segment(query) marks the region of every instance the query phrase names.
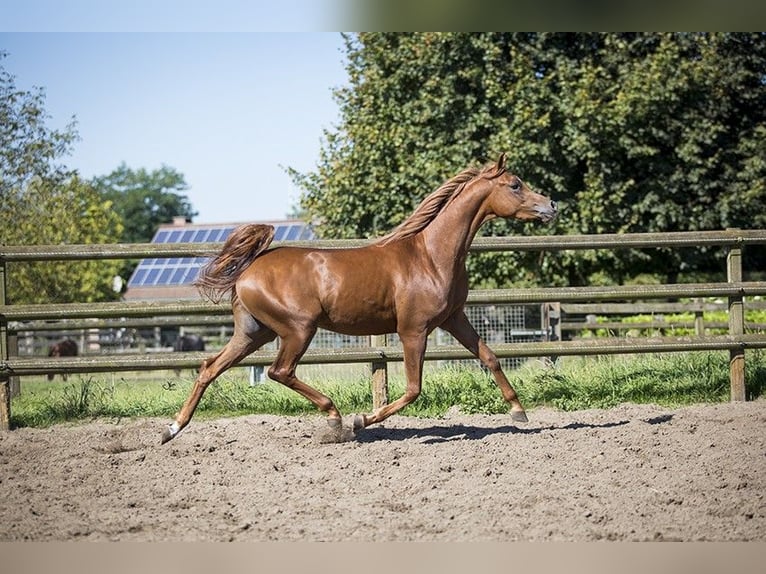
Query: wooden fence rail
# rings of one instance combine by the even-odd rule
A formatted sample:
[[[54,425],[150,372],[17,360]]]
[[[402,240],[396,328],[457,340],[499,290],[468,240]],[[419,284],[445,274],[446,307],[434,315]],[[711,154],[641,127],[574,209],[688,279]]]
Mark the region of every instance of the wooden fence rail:
[[[766,282],[747,282],[742,280],[742,249],[749,245],[766,245],[766,230],[728,230],[724,231],[535,237],[476,238],[471,252],[500,251],[552,251],[582,249],[679,248],[719,247],[727,250],[727,282],[633,286],[478,290],[469,292],[468,302],[476,304],[565,303],[624,301],[710,297],[726,299],[729,316],[729,334],[716,336],[615,338],[492,345],[499,358],[518,357],[642,353],[703,350],[728,350],[730,354],[732,400],[744,400],[744,354],[746,349],[766,347],[766,335],[745,333],[743,298],[766,294]],[[112,259],[134,259],[148,257],[211,256],[221,248],[221,244],[180,244],[125,244],[37,246],[0,246],[0,429],[7,429],[10,421],[10,398],[9,381],[13,377],[54,372],[63,373],[149,370],[198,366],[205,353],[189,353],[173,355],[128,354],[50,359],[46,357],[19,357],[10,355],[9,332],[25,321],[27,326],[44,321],[138,320],[164,317],[187,318],[190,322],[230,314],[228,304],[215,305],[198,301],[165,301],[51,305],[8,305],[5,298],[7,262],[28,261]],[[362,362],[384,367],[386,362],[403,360],[401,348],[374,344],[368,348],[309,349],[302,362],[309,364]],[[428,350],[426,360],[453,360],[473,358],[464,348],[446,346]],[[307,245],[332,248],[365,245],[367,240],[275,242],[274,247],[282,245]],[[268,365],[274,358],[274,351],[260,351],[243,361],[243,365]],[[386,396],[378,389],[373,395]]]
[[[735,283],[707,284],[694,283],[684,284],[595,287],[533,288],[475,290],[469,293],[467,302],[471,304],[515,304],[528,303],[626,300],[679,298],[684,297],[722,297],[766,295],[766,282],[739,282]],[[232,309],[228,303],[215,304],[199,301],[126,301],[113,303],[8,305],[0,308],[0,316],[9,322],[16,321],[52,320],[92,318],[148,317],[174,315],[229,315]]]
[[[725,335],[713,336],[655,337],[581,339],[568,341],[512,343],[500,343],[491,345],[498,358],[567,356],[722,350],[743,351],[747,349],[766,348],[766,337],[759,334],[745,334],[738,336]],[[39,375],[51,372],[64,373],[136,371],[183,368],[195,368],[210,354],[201,351],[171,354],[126,353],[118,355],[103,355],[51,358],[45,357],[14,357],[13,364],[14,374]],[[318,349],[309,349],[301,360],[301,364],[342,364],[349,363],[398,362],[403,360],[403,348],[396,346],[359,347]],[[430,347],[426,352],[426,360],[450,360],[473,359],[473,355],[462,346],[446,346]],[[240,366],[261,366],[271,364],[276,358],[276,351],[259,351],[243,360]]]

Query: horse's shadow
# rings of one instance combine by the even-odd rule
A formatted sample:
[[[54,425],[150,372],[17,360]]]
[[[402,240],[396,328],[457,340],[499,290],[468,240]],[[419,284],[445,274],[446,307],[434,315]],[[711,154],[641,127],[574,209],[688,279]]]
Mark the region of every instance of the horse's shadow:
[[[489,436],[499,434],[508,434],[531,435],[544,432],[589,429],[603,429],[612,428],[629,424],[628,420],[600,424],[584,423],[571,423],[561,426],[552,425],[529,428],[524,428],[512,425],[506,425],[498,427],[480,427],[460,424],[452,425],[441,425],[424,428],[397,428],[375,427],[366,429],[355,436],[357,442],[398,441],[423,438],[422,443],[427,444],[446,442],[452,440],[481,440]]]

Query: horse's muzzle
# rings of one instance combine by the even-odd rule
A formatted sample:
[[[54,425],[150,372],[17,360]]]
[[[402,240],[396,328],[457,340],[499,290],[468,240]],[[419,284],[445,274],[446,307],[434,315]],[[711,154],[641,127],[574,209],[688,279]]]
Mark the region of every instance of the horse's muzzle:
[[[556,218],[558,214],[558,210],[556,202],[551,200],[547,206],[536,206],[535,211],[539,219],[545,223],[549,222]]]

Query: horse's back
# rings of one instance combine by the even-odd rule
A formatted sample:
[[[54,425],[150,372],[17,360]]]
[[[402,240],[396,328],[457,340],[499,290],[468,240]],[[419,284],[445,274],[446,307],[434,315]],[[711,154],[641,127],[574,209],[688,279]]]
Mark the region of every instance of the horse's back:
[[[259,278],[263,280],[267,278],[278,280],[282,284],[295,280],[313,282],[318,288],[323,283],[331,282],[333,287],[347,281],[354,283],[366,280],[377,283],[390,281],[393,276],[397,274],[402,266],[401,258],[391,257],[391,250],[374,245],[352,248],[330,249],[326,248],[282,247],[270,251],[257,258],[243,274],[245,282]]]

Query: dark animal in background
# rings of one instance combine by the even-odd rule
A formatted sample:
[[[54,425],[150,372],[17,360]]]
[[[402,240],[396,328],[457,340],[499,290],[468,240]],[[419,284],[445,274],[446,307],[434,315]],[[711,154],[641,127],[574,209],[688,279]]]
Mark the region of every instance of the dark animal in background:
[[[205,346],[204,339],[198,335],[191,334],[189,335],[182,335],[177,338],[174,344],[174,351],[205,351]]]
[[[72,357],[78,355],[78,348],[76,342],[70,339],[65,339],[50,346],[48,354],[49,357]],[[55,375],[52,372],[47,375],[48,381],[53,380]],[[67,379],[67,375],[62,373],[62,379],[66,381]]]
[[[204,340],[201,336],[194,334],[190,334],[188,335],[180,335],[176,340],[173,347],[175,352],[184,351],[205,351],[205,345]],[[176,376],[180,376],[180,369],[174,369]]]

